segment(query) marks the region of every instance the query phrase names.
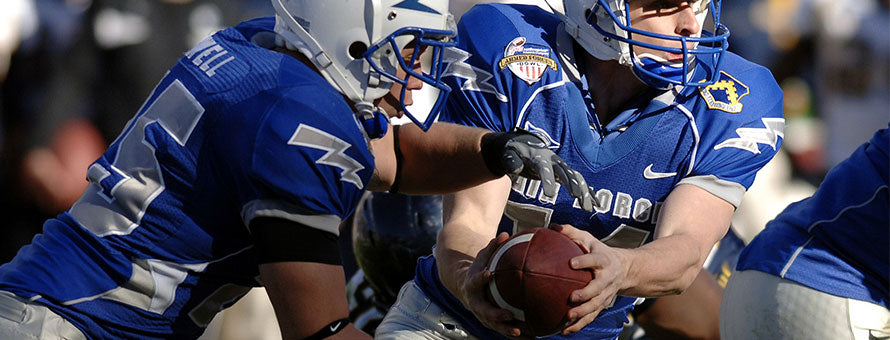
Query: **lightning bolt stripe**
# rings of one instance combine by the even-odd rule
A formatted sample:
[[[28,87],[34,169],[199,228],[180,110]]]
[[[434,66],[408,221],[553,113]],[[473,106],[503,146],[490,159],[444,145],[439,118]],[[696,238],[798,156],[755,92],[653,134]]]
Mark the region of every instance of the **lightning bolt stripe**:
[[[784,138],[784,134],[785,122],[784,118],[761,118],[765,128],[739,128],[735,130],[739,137],[727,139],[714,147],[714,150],[729,147],[745,150],[757,154],[761,153],[757,144],[763,144],[768,145],[775,150],[779,137]]]
[[[452,47],[444,49],[443,56],[443,62],[448,65],[443,73],[443,77],[452,76],[465,79],[465,83],[461,86],[461,90],[466,90],[475,91],[493,94],[501,102],[508,102],[507,96],[499,92],[492,82],[493,76],[492,74],[469,64],[465,61],[471,56],[468,52]]]
[[[316,164],[333,166],[341,169],[341,181],[352,183],[360,189],[364,188],[361,178],[356,173],[365,168],[362,164],[344,153],[352,145],[332,135],[315,127],[303,124],[300,124],[290,139],[287,144],[306,147],[326,151],[326,153],[316,161]]]

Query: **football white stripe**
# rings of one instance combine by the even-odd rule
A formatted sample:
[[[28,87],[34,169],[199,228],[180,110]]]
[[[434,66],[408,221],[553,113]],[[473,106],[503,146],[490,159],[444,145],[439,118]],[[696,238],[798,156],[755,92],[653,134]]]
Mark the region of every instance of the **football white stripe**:
[[[506,251],[515,245],[524,242],[529,242],[533,237],[535,233],[529,233],[527,234],[520,235],[506,242],[501,246],[499,248],[493,256],[490,263],[489,270],[494,270],[497,266],[500,259]],[[513,314],[516,319],[525,322],[525,316],[524,311],[506,302],[500,294],[497,288],[495,280],[489,281],[489,289],[492,296],[498,306],[508,310]]]

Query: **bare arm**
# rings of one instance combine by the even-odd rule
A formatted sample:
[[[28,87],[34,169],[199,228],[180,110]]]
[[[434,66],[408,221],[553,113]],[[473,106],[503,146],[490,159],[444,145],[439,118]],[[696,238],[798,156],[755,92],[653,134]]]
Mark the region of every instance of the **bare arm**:
[[[435,253],[441,281],[485,326],[507,335],[519,335],[520,330],[513,324],[507,324],[513,318],[510,312],[497,307],[486,300],[484,290],[491,276],[489,271],[485,267],[492,252],[498,245],[506,240],[507,236],[504,232],[496,238],[497,226],[502,216],[511,184],[507,177],[446,196],[443,200],[443,227],[438,236]]]
[[[348,305],[345,295],[345,281],[342,266],[309,262],[273,262],[259,265],[260,277],[272,302],[280,326],[283,339],[302,339],[314,334],[334,321],[348,317]],[[328,339],[372,339],[368,335],[355,328],[351,323]]]
[[[598,313],[612,302],[616,294],[631,296],[652,297],[681,293],[690,286],[701,270],[702,265],[713,246],[727,231],[734,208],[731,204],[694,185],[679,185],[669,194],[655,229],[654,241],[636,249],[622,249],[608,247],[588,233],[569,226],[562,226],[563,232],[587,248],[590,253],[574,258],[572,264],[576,268],[593,268],[597,277],[583,289],[573,293],[572,301],[585,303],[570,310],[570,317],[579,321],[566,329],[567,333],[577,331],[594,319]]]
[[[582,175],[575,171],[533,134],[522,131],[496,133],[482,129],[446,123],[436,123],[426,133],[416,126],[408,124],[392,129],[383,137],[371,142],[376,164],[375,175],[369,186],[369,190],[389,190],[396,185],[400,192],[412,194],[429,194],[453,192],[474,186],[510,173],[540,181],[545,195],[554,196],[561,183],[573,197],[578,198],[582,208],[592,212],[593,198]]]
[[[459,292],[461,281],[466,278],[468,270],[479,251],[486,247],[490,240],[496,236],[497,226],[502,216],[510,184],[509,180],[501,179],[443,197],[443,227],[438,235],[435,253],[442,283],[453,292]]]
[[[657,296],[681,293],[692,284],[715,243],[725,235],[729,227],[734,208],[729,202],[719,198],[696,186],[690,185],[680,185],[671,192],[667,199],[655,230],[655,241],[636,249],[621,250],[629,255],[628,275],[620,293],[633,296]]]
[[[399,187],[400,192],[411,194],[430,194],[456,191],[500,177],[493,174],[488,170],[481,155],[481,137],[490,131],[482,129],[444,123],[435,123],[426,133],[414,124],[406,124],[399,127],[399,146],[402,154]],[[396,129],[391,128],[384,137],[371,141],[376,163],[375,176],[377,180],[372,182],[369,190],[381,191],[389,189],[395,180],[397,165],[393,139],[393,133]]]
[[[272,217],[256,217],[251,220],[249,226],[259,267],[260,279],[265,288],[273,306],[283,339],[304,339],[310,336],[323,337],[333,339],[371,339],[368,335],[355,328],[348,320],[348,304],[346,296],[345,280],[338,249],[337,236],[319,228],[285,219]]]

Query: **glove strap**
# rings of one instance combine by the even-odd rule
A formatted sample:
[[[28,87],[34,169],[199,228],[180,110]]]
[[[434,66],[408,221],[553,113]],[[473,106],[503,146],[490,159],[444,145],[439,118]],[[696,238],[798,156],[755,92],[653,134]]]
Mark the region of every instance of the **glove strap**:
[[[503,158],[508,143],[521,137],[528,136],[540,141],[540,138],[528,131],[521,129],[517,129],[511,132],[493,132],[483,135],[481,142],[481,153],[485,162],[486,166],[491,173],[497,176],[502,176],[511,172],[505,166],[506,163]]]

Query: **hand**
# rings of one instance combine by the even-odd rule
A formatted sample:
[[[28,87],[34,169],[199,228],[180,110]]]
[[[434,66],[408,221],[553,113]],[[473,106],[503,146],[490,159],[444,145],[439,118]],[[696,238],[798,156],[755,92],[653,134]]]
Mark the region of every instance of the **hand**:
[[[493,304],[486,297],[486,291],[492,275],[487,265],[498,246],[503,243],[509,238],[508,234],[501,232],[496,238],[492,239],[486,247],[479,251],[473,263],[468,270],[466,278],[463,282],[457,295],[466,308],[473,313],[480,322],[485,326],[509,337],[519,337],[521,332],[518,321],[514,320],[512,313]]]
[[[554,183],[558,182],[565,186],[571,195],[579,200],[581,207],[588,212],[593,210],[594,199],[584,178],[580,173],[574,170],[562,159],[548,148],[542,140],[532,133],[522,130],[512,132],[502,133],[488,133],[482,137],[482,153],[489,170],[496,175],[514,174],[541,181],[544,194],[549,197],[555,197],[558,186]]]
[[[572,293],[570,301],[579,305],[569,310],[570,325],[563,330],[563,335],[579,331],[594,320],[601,311],[612,306],[616,298],[617,294],[627,275],[628,270],[624,256],[619,249],[609,247],[600,241],[587,231],[581,230],[569,225],[551,225],[551,229],[558,231],[567,236],[585,249],[588,253],[573,258],[570,263],[572,268],[577,269],[587,268],[594,272],[594,279],[583,288]]]

